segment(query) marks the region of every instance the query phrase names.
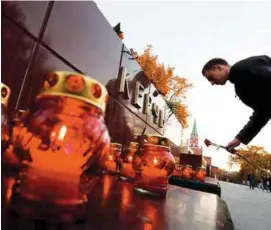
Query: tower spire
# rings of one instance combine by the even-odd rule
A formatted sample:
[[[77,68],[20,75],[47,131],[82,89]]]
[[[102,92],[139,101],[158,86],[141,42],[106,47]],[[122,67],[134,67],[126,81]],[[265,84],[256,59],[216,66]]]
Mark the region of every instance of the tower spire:
[[[197,130],[196,119],[194,119],[194,122],[192,131],[191,135],[194,136],[198,136]]]
[[[192,130],[190,138],[190,147],[196,155],[202,155],[202,148],[199,147],[198,142],[199,142],[197,129],[196,120],[195,118],[194,120],[193,128]]]

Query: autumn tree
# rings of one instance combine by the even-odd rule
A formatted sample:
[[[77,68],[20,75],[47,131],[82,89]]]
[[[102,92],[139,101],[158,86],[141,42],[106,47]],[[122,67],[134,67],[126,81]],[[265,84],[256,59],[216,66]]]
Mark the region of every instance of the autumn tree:
[[[137,61],[146,75],[152,82],[157,89],[159,93],[163,96],[166,102],[167,107],[170,111],[169,113],[169,117],[174,114],[183,127],[187,127],[187,122],[188,114],[187,107],[185,103],[186,95],[187,90],[192,86],[187,80],[187,79],[179,76],[174,73],[174,67],[170,66],[166,66],[162,63],[158,62],[158,56],[153,54],[152,46],[148,45],[147,47],[141,55],[138,55]]]
[[[255,146],[251,145],[253,146],[249,146],[246,148],[242,148],[237,152],[241,155],[244,156],[247,160],[253,164],[253,165],[252,165],[236,155],[231,155],[230,158],[230,164],[236,164],[240,165],[240,174],[244,176],[252,172],[253,173],[255,174],[257,178],[262,177],[265,173],[261,170],[260,170],[253,166],[254,165],[258,166],[263,169],[267,172],[271,173],[271,153],[268,153],[263,147],[257,146]]]

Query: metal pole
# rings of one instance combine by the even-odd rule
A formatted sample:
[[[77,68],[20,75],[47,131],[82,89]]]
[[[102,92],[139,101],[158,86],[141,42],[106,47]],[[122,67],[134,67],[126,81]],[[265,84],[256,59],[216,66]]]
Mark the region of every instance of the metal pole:
[[[31,52],[31,56],[24,75],[22,85],[20,89],[18,97],[16,102],[15,111],[18,109],[23,95],[23,93],[26,87],[26,85],[28,78],[28,74],[33,63],[35,57],[38,51],[38,49],[39,45],[42,40],[43,36],[45,32],[46,27],[49,20],[49,17],[53,7],[54,1],[50,1],[48,4],[48,5],[40,31],[38,36],[37,41],[34,46]],[[32,85],[30,85],[30,94],[32,90]],[[28,104],[29,102],[29,97],[28,99]],[[31,97],[31,96],[32,95],[28,96]]]

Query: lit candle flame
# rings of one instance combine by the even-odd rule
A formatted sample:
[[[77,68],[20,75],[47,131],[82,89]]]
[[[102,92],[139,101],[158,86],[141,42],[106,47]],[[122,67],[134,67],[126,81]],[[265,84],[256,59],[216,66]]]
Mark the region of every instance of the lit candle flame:
[[[67,128],[64,124],[60,129],[58,137],[58,141],[59,139],[60,141],[64,139],[65,136],[67,131]]]
[[[109,155],[109,160],[112,161],[113,160],[113,156],[111,155]]]
[[[132,156],[128,156],[128,161],[131,162],[132,162],[133,158]]]
[[[156,157],[153,159],[153,162],[156,166],[158,163],[158,159]]]
[[[53,131],[51,134],[51,136],[53,139],[56,135],[56,132]]]

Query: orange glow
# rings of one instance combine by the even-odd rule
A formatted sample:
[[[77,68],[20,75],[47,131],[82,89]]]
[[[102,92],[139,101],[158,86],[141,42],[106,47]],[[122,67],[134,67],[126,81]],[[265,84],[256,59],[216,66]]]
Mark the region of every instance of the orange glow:
[[[67,128],[64,124],[60,129],[59,135],[58,136],[58,140],[62,141],[64,138],[67,132]]]
[[[112,188],[112,178],[111,180],[110,176],[106,175],[101,179],[103,179],[103,183],[102,198],[102,204],[100,204],[104,207],[106,206],[107,200],[110,192]]]
[[[113,160],[113,156],[111,155],[109,155],[109,160],[112,161]]]
[[[138,154],[134,156],[133,164],[133,168],[136,174],[138,175],[135,180],[135,189],[142,189],[151,192],[157,193],[165,196],[167,191],[168,183],[168,177],[171,176],[175,168],[174,159],[168,147],[160,145],[145,144]]]
[[[129,163],[123,163],[122,166],[120,174],[121,172],[121,176],[122,176],[129,179],[134,179],[136,175],[135,176],[135,171],[133,169],[131,164]]]
[[[144,230],[152,230],[153,228],[151,223],[145,222],[144,225]]]
[[[129,205],[131,202],[132,195],[130,191],[129,186],[126,185],[128,184],[123,184],[121,188],[121,207],[124,214],[127,210],[129,206]]]
[[[6,198],[6,202],[9,203],[12,193],[12,189],[14,184],[15,184],[15,178],[11,177],[8,177],[7,180],[7,187]]]
[[[52,149],[45,150],[49,154],[44,154],[44,150],[36,149],[32,148],[31,155],[36,168],[37,167],[49,170],[58,171],[62,171],[72,172],[76,174],[76,175],[81,172],[81,166],[84,165],[86,159],[81,155],[90,147],[90,142],[86,139],[83,141],[82,133],[76,133],[72,127],[68,131],[68,124],[70,127],[70,123],[67,121],[66,125],[62,124],[57,126],[52,130],[50,135],[51,141],[51,145]],[[75,123],[80,127],[80,120],[74,118],[73,121]],[[67,118],[63,115],[60,120],[64,120]]]
[[[153,159],[153,162],[156,166],[158,163],[158,159],[156,157]]]
[[[144,223],[143,229],[145,230],[149,230],[156,229],[157,227],[158,213],[154,206],[149,204],[146,204],[144,208],[144,217],[142,218]]]
[[[92,178],[96,177],[96,173],[83,173],[94,164],[98,172],[104,167],[104,163],[100,160],[107,156],[107,150],[110,142],[101,112],[97,108],[79,100],[63,97],[44,96],[37,105],[38,110],[29,119],[28,124],[20,123],[14,127],[13,138],[13,146],[21,150],[28,150],[23,152],[25,156],[21,161],[27,163],[27,167],[19,168],[27,171],[22,180],[16,181],[20,189],[20,194],[26,198],[32,200],[38,200],[59,205],[63,205],[64,209],[72,204],[81,204],[86,201],[86,194],[95,184]],[[105,187],[105,198],[110,192],[110,188]],[[12,194],[10,189],[5,199],[9,199]],[[17,158],[15,150],[12,150],[12,154]],[[93,150],[99,149],[99,152]]]
[[[128,161],[131,162],[132,162],[133,158],[132,156],[128,156]]]
[[[202,181],[200,182],[204,182],[205,181],[206,173],[205,169],[198,169],[196,172],[196,176],[195,174],[196,180]]]
[[[53,131],[51,134],[51,136],[53,139],[56,135],[56,132]]]
[[[191,167],[188,167],[186,165],[183,171],[182,176],[187,179],[191,179],[192,177],[193,171]]]

